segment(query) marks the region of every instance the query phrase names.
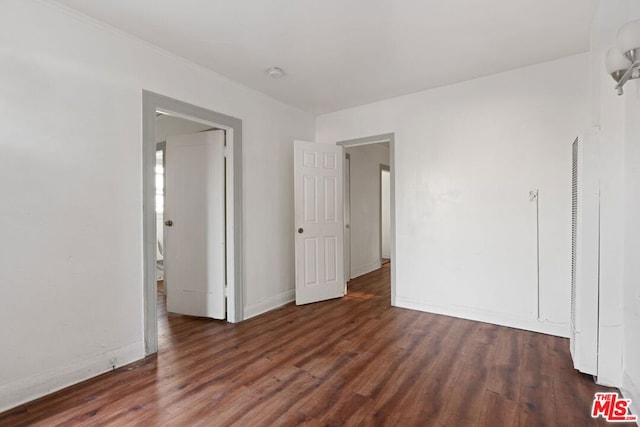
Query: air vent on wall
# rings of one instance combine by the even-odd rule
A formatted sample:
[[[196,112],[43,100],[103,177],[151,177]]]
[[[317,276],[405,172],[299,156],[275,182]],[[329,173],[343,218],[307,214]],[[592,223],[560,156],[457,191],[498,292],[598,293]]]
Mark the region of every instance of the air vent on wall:
[[[598,369],[598,337],[599,321],[598,317],[599,295],[599,190],[597,162],[597,139],[593,136],[589,138],[577,137],[572,146],[572,207],[571,214],[572,224],[571,257],[571,318],[570,347],[575,369],[596,376]]]

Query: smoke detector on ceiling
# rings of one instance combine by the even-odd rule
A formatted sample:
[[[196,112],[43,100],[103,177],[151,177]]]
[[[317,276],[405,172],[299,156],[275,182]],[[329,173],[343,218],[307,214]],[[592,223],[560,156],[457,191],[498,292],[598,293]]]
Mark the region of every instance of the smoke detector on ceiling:
[[[285,74],[283,69],[279,67],[272,67],[267,70],[267,74],[272,78],[274,79],[278,79],[283,78]]]

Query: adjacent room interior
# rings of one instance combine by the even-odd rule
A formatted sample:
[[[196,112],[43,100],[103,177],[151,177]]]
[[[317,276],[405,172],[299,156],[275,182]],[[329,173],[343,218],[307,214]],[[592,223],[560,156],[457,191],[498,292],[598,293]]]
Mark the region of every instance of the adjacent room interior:
[[[5,0],[0,7],[0,183],[2,187],[0,275],[0,425],[194,425],[200,423],[223,425],[600,425],[611,412],[592,413],[596,393],[616,393],[631,420],[640,410],[640,262],[640,168],[640,4],[635,0],[500,0],[490,8],[483,2],[324,1],[156,2],[149,0]]]
[[[390,203],[391,199],[389,183],[390,147],[388,142],[383,142],[351,146],[345,145],[345,154],[349,170],[345,174],[345,188],[348,188],[348,196],[345,194],[345,212],[349,216],[345,221],[345,250],[351,252],[345,258],[345,268],[348,273],[348,280],[352,279],[381,268],[383,262],[383,258],[390,262],[391,255],[390,248],[390,232],[391,228],[390,217]],[[383,171],[387,178],[386,198],[383,199]],[[383,207],[383,200],[387,202]]]

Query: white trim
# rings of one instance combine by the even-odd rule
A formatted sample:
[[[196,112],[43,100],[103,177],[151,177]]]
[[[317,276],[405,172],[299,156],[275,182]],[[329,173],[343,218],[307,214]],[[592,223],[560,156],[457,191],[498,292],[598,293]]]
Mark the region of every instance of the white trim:
[[[250,304],[246,306],[244,312],[245,316],[245,320],[249,318],[254,317],[282,306],[294,301],[295,299],[295,290],[291,290],[285,291],[268,298],[267,299],[255,304]]]
[[[375,262],[355,267],[351,269],[351,279],[353,279],[363,275],[379,269],[382,267],[381,261],[375,261]]]
[[[633,382],[629,375],[625,372],[623,375],[623,385],[621,388],[621,392],[624,398],[631,399],[631,403],[630,407],[631,413],[636,415],[640,415],[640,390],[638,387],[638,385]],[[640,426],[640,416],[638,421],[636,425]]]
[[[86,359],[74,364],[52,369],[34,376],[0,386],[0,412],[10,409],[99,375],[140,359],[144,357],[144,341],[139,342],[100,354],[90,359]]]
[[[535,318],[523,317],[516,315],[468,307],[451,305],[443,306],[439,306],[405,298],[400,296],[396,296],[396,306],[399,307],[448,316],[503,326],[568,338],[569,336],[569,323],[555,324],[544,321],[537,321]]]

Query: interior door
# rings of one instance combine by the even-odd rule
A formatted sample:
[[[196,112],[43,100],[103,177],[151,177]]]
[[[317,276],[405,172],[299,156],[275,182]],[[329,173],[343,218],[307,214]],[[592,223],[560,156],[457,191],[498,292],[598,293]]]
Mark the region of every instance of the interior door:
[[[343,149],[339,146],[299,141],[294,141],[295,231],[295,253],[296,305],[305,304],[344,296],[345,289],[343,250]]]
[[[175,313],[219,319],[224,319],[226,310],[224,291],[225,283],[225,210],[224,131],[217,130],[169,137],[166,142],[165,237],[165,284],[167,291],[167,311]]]

